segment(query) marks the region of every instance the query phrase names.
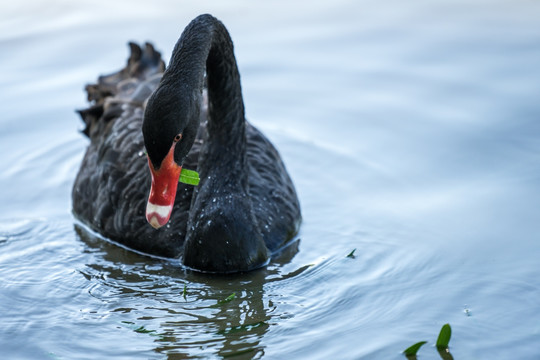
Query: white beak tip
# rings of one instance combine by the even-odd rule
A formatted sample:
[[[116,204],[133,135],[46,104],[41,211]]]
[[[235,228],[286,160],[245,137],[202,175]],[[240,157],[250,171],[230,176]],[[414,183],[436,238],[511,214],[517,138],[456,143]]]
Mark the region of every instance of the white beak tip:
[[[158,229],[165,225],[168,221],[170,217],[172,210],[172,205],[168,206],[156,205],[148,201],[146,212],[146,218],[148,222],[153,228]]]
[[[148,221],[149,223],[153,228],[158,229],[163,226],[159,223],[159,222],[156,216],[152,216],[150,220]]]

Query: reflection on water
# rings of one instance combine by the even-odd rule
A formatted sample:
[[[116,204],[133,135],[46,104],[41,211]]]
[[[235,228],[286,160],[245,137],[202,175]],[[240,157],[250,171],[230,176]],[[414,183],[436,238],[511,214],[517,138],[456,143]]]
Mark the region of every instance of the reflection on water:
[[[145,334],[153,341],[156,353],[165,354],[171,359],[184,358],[193,354],[193,346],[204,348],[197,355],[217,354],[223,357],[243,355],[258,358],[264,355],[264,346],[260,346],[260,340],[274,322],[276,306],[272,300],[265,296],[264,284],[289,278],[291,274],[280,274],[281,265],[289,262],[297,251],[298,241],[285,248],[266,268],[240,275],[217,275],[201,274],[183,269],[179,263],[169,260],[158,260],[142,257],[93,235],[80,226],[75,226],[76,234],[88,246],[86,251],[93,254],[92,262],[79,272],[93,285],[89,291],[90,295],[106,303],[111,317],[117,318],[118,324],[139,334]],[[301,274],[305,267],[295,272],[294,276]],[[231,301],[223,300],[235,293]],[[145,304],[143,309],[139,304],[142,300]]]
[[[402,350],[419,340],[428,340],[417,358],[437,358],[433,339],[442,325],[449,322],[454,330],[449,350],[454,358],[537,359],[540,352],[539,270],[540,196],[540,101],[539,2],[502,0],[484,1],[316,1],[309,5],[287,1],[253,5],[241,0],[207,3],[160,0],[156,2],[48,1],[25,0],[0,4],[0,109],[0,351],[6,359],[161,359],[165,358],[374,359],[403,359]],[[83,86],[102,73],[110,73],[125,64],[127,41],[151,40],[167,59],[181,30],[196,14],[210,11],[226,23],[235,42],[248,118],[276,143],[295,182],[305,216],[299,241],[262,270],[235,276],[202,275],[183,270],[176,262],[141,256],[73,227],[70,192],[86,144],[75,109],[86,107]],[[234,293],[234,299],[216,305]],[[355,248],[355,258],[346,257]]]

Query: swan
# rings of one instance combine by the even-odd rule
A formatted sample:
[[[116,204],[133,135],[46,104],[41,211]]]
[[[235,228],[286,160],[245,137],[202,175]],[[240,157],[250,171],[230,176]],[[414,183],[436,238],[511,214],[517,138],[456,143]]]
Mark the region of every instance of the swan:
[[[73,214],[83,224],[107,238],[135,250],[152,255],[180,259],[186,267],[199,271],[224,273],[248,271],[266,265],[272,254],[287,244],[298,232],[301,220],[300,205],[294,185],[277,150],[263,134],[246,120],[239,73],[230,36],[223,23],[208,13],[191,20],[174,47],[169,64],[166,68],[159,52],[149,42],[142,47],[130,42],[131,52],[126,67],[116,73],[99,77],[97,83],[85,86],[91,106],[79,112],[85,124],[83,132],[90,140],[74,183],[72,193]],[[177,182],[183,168],[196,170],[200,176],[200,184],[194,186]]]

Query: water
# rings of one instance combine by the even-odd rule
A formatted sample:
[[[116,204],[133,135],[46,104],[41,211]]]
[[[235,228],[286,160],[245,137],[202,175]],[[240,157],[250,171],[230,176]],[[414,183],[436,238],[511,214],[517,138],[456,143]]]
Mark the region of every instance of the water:
[[[540,270],[537,263],[540,255],[540,122],[540,4],[532,1],[318,1],[307,4],[283,1],[254,5],[245,1],[183,2],[36,1],[26,0],[0,4],[0,169],[0,349],[5,359],[182,359],[186,358],[283,359],[405,359],[400,352],[421,339],[430,342],[418,352],[421,359],[440,359],[434,345],[440,326],[449,322],[454,330],[449,349],[455,359],[537,359],[540,355]],[[248,117],[277,145],[297,186],[305,218],[298,241],[277,257],[267,268],[237,276],[209,276],[187,272],[174,262],[149,258],[123,249],[78,229],[71,214],[70,189],[87,144],[74,109],[86,107],[82,85],[122,66],[127,56],[126,42],[152,40],[167,59],[177,38],[189,19],[209,11],[224,21],[233,36],[241,73]],[[355,248],[354,258],[346,257]]]

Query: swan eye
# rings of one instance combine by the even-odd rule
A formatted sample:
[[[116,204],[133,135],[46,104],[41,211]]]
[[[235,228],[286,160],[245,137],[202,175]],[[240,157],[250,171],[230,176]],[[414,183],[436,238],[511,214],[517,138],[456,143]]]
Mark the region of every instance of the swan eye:
[[[174,139],[174,141],[175,143],[181,140],[182,138],[182,134],[180,133],[176,135]]]

